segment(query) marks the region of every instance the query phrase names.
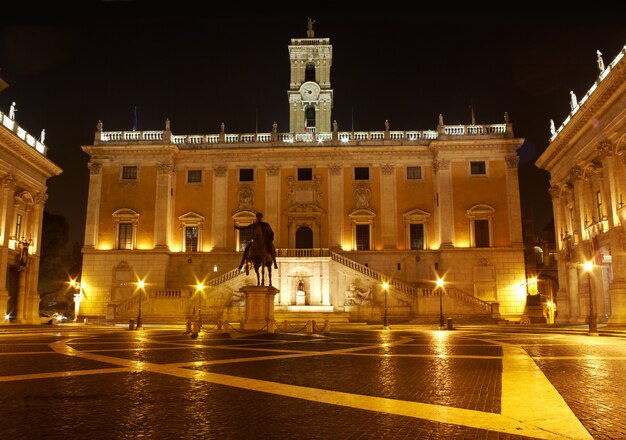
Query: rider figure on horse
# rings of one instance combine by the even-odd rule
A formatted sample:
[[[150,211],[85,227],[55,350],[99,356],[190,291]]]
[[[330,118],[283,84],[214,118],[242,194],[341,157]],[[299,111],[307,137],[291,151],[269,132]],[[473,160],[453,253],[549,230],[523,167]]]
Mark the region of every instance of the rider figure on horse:
[[[265,243],[265,251],[270,254],[274,265],[274,269],[278,268],[276,260],[276,251],[274,245],[273,246],[274,233],[270,225],[262,220],[263,215],[260,211],[256,215],[256,221],[247,226],[242,227],[235,225],[235,229],[242,230],[249,230],[253,237],[253,241],[261,243]],[[249,242],[245,249],[238,269],[241,270],[249,255],[253,242]]]

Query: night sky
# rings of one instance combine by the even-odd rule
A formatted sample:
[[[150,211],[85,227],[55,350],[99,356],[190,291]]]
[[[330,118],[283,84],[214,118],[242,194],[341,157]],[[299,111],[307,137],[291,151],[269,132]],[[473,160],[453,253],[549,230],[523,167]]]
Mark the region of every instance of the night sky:
[[[54,1],[54,12],[39,9],[4,11],[0,21],[0,76],[11,86],[0,94],[0,110],[7,114],[12,101],[17,102],[17,122],[35,137],[45,127],[49,158],[65,170],[59,177],[50,178],[46,210],[69,219],[71,238],[82,242],[88,185],[87,155],[79,147],[93,143],[96,122],[102,120],[105,131],[132,130],[135,105],[140,130],[162,130],[168,117],[174,134],[216,134],[224,121],[227,133],[268,132],[276,119],[279,132],[288,130],[289,61],[287,47],[292,37],[306,37],[307,17],[315,19],[316,37],[329,37],[333,46],[332,86],[334,91],[333,117],[338,121],[340,131],[383,130],[386,118],[392,130],[435,130],[440,112],[446,124],[470,124],[473,105],[477,124],[502,123],[504,113],[508,111],[516,137],[527,139],[519,152],[522,210],[534,218],[536,231],[540,234],[552,218],[547,173],[536,168],[534,162],[548,145],[550,117],[558,127],[569,112],[569,90],[573,90],[580,100],[597,77],[596,50],[601,50],[608,65],[626,43],[626,11],[607,8],[561,12],[412,9],[347,10],[296,10],[218,11],[205,14],[189,5],[183,14],[149,2],[106,2],[73,11],[72,18]]]

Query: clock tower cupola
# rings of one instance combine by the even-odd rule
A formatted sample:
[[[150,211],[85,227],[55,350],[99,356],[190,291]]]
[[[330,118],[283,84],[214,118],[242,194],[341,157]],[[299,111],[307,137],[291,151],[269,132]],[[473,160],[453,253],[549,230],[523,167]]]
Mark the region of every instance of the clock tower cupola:
[[[290,110],[290,133],[315,132],[331,132],[331,113],[333,102],[333,92],[330,81],[330,71],[332,63],[332,48],[329,38],[315,38],[315,33],[313,27],[314,22],[310,17],[308,21],[307,38],[292,38],[289,50],[291,71],[288,95]]]

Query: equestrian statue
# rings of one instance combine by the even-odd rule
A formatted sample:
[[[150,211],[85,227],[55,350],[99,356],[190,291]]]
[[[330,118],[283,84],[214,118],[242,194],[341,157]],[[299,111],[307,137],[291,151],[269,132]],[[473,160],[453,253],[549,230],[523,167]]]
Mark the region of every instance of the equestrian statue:
[[[272,286],[271,274],[272,264],[277,270],[276,251],[273,243],[274,237],[274,233],[271,227],[268,223],[263,221],[263,214],[259,212],[256,215],[256,221],[247,226],[242,227],[235,225],[235,229],[242,230],[249,230],[253,238],[251,242],[246,246],[238,269],[241,271],[245,263],[246,276],[250,273],[248,263],[253,264],[257,279],[257,286],[265,285],[265,274],[264,267],[268,272],[269,286]],[[261,274],[259,274],[259,268],[261,268]]]

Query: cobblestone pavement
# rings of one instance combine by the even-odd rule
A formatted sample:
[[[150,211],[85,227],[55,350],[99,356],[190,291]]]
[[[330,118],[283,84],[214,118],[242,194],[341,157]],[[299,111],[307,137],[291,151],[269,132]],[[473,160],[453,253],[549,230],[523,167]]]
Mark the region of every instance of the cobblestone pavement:
[[[245,334],[232,329],[231,334],[204,331],[194,340],[181,329],[154,328],[131,332],[119,327],[61,326],[24,329],[0,328],[0,434],[7,439],[61,438],[118,439],[258,439],[269,438],[292,439],[607,439],[626,438],[626,397],[623,390],[626,379],[626,338],[592,337],[574,334],[538,334],[475,328],[443,332],[422,327],[396,326],[386,332],[379,327],[335,329],[326,335],[286,334]]]

